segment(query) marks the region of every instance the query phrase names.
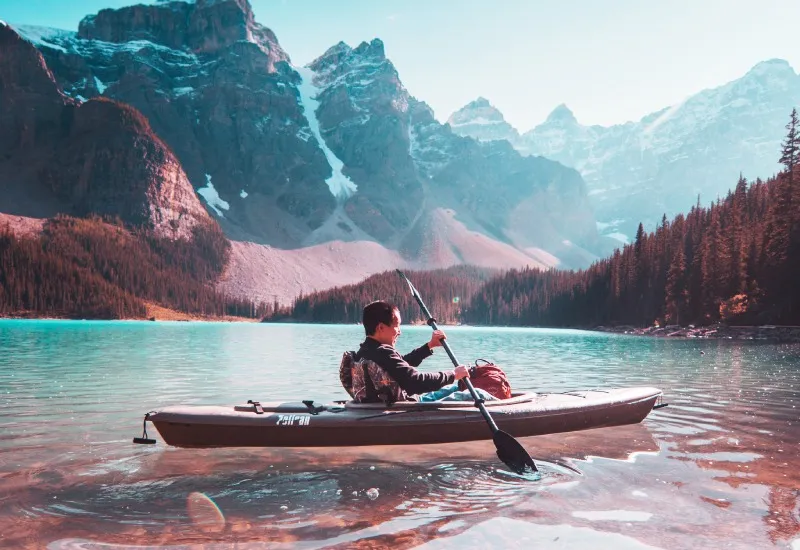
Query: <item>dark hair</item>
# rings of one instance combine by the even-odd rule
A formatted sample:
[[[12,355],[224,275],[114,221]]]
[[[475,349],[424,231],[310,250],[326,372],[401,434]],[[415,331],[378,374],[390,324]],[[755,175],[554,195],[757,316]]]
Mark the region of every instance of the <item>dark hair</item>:
[[[383,323],[388,326],[391,326],[394,320],[393,312],[398,309],[396,305],[383,301],[374,301],[363,308],[362,322],[367,336],[373,335],[377,329],[378,323]]]

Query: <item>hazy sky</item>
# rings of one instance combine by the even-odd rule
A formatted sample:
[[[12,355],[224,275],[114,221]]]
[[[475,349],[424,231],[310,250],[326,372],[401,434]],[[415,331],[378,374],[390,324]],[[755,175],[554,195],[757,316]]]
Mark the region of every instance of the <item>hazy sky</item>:
[[[686,96],[740,77],[758,62],[773,58],[784,58],[800,71],[800,0],[317,0],[251,0],[257,21],[271,28],[296,65],[307,63],[341,40],[353,46],[379,36],[409,93],[431,105],[439,121],[478,96],[487,97],[522,132],[542,122],[557,104],[567,103],[581,123],[608,125],[633,120],[682,100]],[[81,17],[104,8],[134,4],[136,0],[0,0],[0,20],[76,30]]]

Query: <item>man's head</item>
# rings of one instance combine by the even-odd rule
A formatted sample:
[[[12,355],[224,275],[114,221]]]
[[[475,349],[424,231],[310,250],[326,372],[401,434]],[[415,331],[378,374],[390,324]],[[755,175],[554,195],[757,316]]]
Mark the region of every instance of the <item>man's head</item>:
[[[394,346],[397,339],[401,333],[400,327],[401,317],[398,309],[395,305],[382,301],[376,301],[367,305],[363,311],[362,323],[365,329],[366,335],[376,340],[381,343]]]

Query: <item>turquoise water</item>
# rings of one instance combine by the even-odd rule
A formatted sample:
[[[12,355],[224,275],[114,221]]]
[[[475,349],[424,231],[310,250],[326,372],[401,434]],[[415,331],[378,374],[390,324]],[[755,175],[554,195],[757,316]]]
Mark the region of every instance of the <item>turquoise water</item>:
[[[522,439],[543,474],[538,481],[521,480],[503,469],[490,442],[435,446],[346,449],[243,449],[191,450],[166,447],[151,426],[158,446],[133,446],[132,437],[141,435],[143,413],[171,404],[237,404],[252,400],[343,399],[336,369],[343,350],[356,348],[364,333],[360,326],[275,325],[215,323],[0,321],[0,547],[17,548],[393,548],[526,548],[551,546],[561,548],[800,548],[800,431],[797,406],[800,389],[800,350],[797,346],[708,340],[671,340],[566,330],[445,327],[455,354],[465,363],[482,356],[503,366],[516,390],[550,391],[644,385],[661,387],[670,406],[654,412],[640,425]],[[428,340],[428,327],[407,327],[398,344],[405,351]],[[438,352],[422,366],[436,371],[451,368],[445,353]]]

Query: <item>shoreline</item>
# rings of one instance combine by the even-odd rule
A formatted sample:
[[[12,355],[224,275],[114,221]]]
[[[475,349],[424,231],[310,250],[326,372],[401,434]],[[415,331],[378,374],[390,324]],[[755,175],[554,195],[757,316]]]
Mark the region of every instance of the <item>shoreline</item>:
[[[170,321],[193,322],[239,322],[258,323],[261,319],[225,315],[221,316],[192,314],[166,308],[146,301],[147,311],[146,316],[142,317],[107,318],[81,318],[49,314],[43,315],[31,310],[0,313],[0,319],[19,320],[50,320],[95,321]]]
[[[568,330],[573,329],[636,336],[645,336],[659,338],[714,339],[787,343],[800,343],[800,326],[788,325],[762,325],[744,326],[716,324],[707,326],[685,326],[671,325],[663,327],[652,326],[648,327],[637,327],[630,325],[583,327],[516,327],[520,328],[552,328]],[[63,316],[39,315],[35,312],[27,311],[0,314],[0,320],[55,320],[78,321],[170,321],[195,322],[237,322],[270,324],[275,323],[306,323],[289,319],[264,321],[260,319],[230,316],[207,316],[180,312],[156,306],[150,305],[147,317],[135,317],[115,319],[75,318]],[[474,325],[489,328],[505,328],[509,325]],[[425,326],[424,322],[408,324],[412,326]],[[312,323],[308,324],[351,324],[349,323]]]
[[[661,327],[652,326],[644,328],[627,325],[622,325],[613,327],[603,326],[594,327],[590,330],[620,334],[666,338],[704,339],[717,339],[778,342],[789,343],[800,342],[800,326],[784,325],[764,325],[744,326],[716,324],[712,325],[699,327],[692,325],[684,327],[676,325]]]

